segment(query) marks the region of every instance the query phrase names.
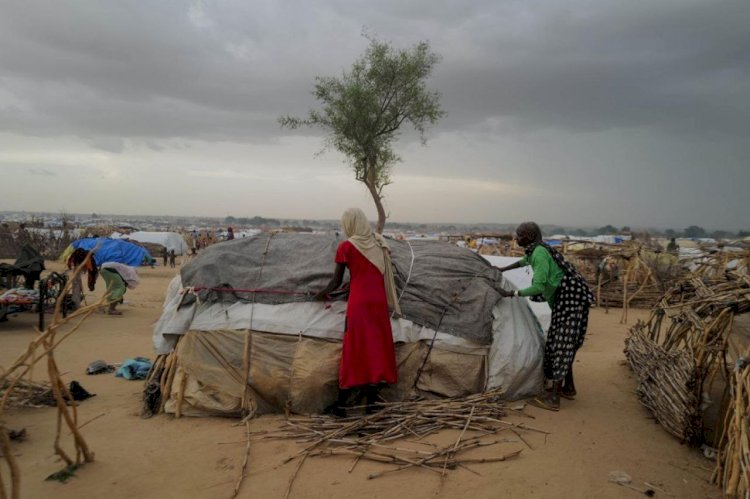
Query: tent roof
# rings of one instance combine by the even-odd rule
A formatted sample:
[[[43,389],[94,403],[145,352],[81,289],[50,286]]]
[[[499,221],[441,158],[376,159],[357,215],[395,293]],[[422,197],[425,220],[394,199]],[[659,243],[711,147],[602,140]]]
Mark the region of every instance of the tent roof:
[[[315,292],[325,287],[333,274],[335,249],[342,240],[331,234],[266,233],[257,236],[215,244],[181,270],[183,286],[197,288],[200,301],[208,303],[253,302],[271,304],[310,301]],[[492,309],[501,297],[496,288],[501,285],[501,274],[481,257],[470,250],[441,242],[416,240],[412,241],[389,240],[397,289],[404,318],[417,324],[487,345],[492,341]],[[188,294],[184,304],[192,303],[195,298]],[[234,292],[216,291],[230,287]]]
[[[121,234],[118,232],[113,233],[111,237],[114,239],[124,239],[136,241],[143,243],[149,243],[158,244],[167,248],[168,251],[174,250],[177,255],[185,254],[189,249],[184,239],[180,234],[173,232],[160,232],[138,231],[127,234]]]

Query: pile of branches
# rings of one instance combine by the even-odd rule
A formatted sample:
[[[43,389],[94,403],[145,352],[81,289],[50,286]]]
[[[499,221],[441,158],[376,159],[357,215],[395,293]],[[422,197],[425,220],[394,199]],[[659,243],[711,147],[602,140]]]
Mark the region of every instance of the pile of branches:
[[[736,360],[730,384],[730,402],[726,414],[724,428],[717,457],[717,465],[711,480],[723,488],[727,497],[750,497],[750,347],[744,355]]]
[[[653,412],[657,420],[669,431],[683,441],[696,445],[702,443],[703,425],[700,406],[703,393],[708,391],[718,374],[728,379],[730,375],[726,359],[727,344],[735,315],[750,312],[750,279],[747,275],[727,273],[719,279],[708,280],[695,276],[690,277],[668,291],[652,312],[648,322],[639,321],[631,330],[626,342],[625,354],[639,381],[637,392],[641,402]]]
[[[501,389],[497,389],[459,399],[423,400],[380,404],[380,410],[371,415],[338,419],[323,415],[291,418],[278,430],[261,434],[261,439],[291,439],[309,444],[303,449],[283,462],[298,460],[297,468],[290,481],[287,491],[288,497],[295,477],[307,457],[351,456],[354,460],[349,472],[363,459],[393,465],[390,469],[368,475],[372,479],[408,468],[419,468],[444,477],[447,471],[460,467],[471,470],[469,465],[502,461],[518,456],[522,449],[481,458],[464,456],[467,450],[520,441],[529,446],[522,433],[529,431],[547,433],[528,425],[509,422],[503,419],[510,413],[528,417],[522,410],[524,406],[510,407],[501,400]],[[444,429],[451,429],[461,431],[455,442],[442,447],[423,442],[423,438]],[[519,439],[493,438],[506,431],[515,435]]]
[[[55,405],[50,384],[46,382],[38,382],[25,379],[22,379],[15,383],[14,389],[7,393],[7,400],[6,407],[11,408],[31,407],[35,408]],[[5,399],[6,393],[12,387],[10,381],[6,379],[0,385],[0,400]]]

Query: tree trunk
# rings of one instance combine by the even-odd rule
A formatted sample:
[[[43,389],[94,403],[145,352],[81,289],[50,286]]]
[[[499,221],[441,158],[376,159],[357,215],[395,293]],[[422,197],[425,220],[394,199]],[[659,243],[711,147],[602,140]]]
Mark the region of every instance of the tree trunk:
[[[378,219],[376,227],[376,232],[382,235],[386,219],[386,216],[381,197],[378,192],[378,191],[373,182],[368,179],[365,183],[368,189],[372,196],[375,203],[378,215]]]

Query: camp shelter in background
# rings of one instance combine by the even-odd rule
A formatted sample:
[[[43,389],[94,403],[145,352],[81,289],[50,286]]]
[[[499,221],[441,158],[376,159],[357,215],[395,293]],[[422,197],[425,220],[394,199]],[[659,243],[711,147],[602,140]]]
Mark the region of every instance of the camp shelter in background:
[[[335,399],[346,306],[344,295],[326,303],[312,301],[312,294],[326,285],[333,271],[335,250],[341,240],[333,235],[315,234],[265,233],[257,236],[213,245],[181,270],[168,289],[163,312],[154,329],[154,346],[158,357],[146,388],[149,410],[185,415],[260,413],[290,411],[300,413],[320,412]],[[497,291],[498,287],[514,288],[485,260],[468,249],[433,241],[391,241],[390,246],[402,316],[391,318],[400,381],[382,392],[388,400],[402,400],[416,392],[429,396],[461,396],[501,386],[510,399],[535,393],[542,385],[543,330],[525,300],[502,299]]]
[[[119,239],[135,241],[145,244],[155,244],[163,247],[170,251],[174,250],[176,255],[180,255],[187,254],[189,248],[183,237],[179,234],[174,232],[159,232],[137,231],[127,234],[122,234],[118,232],[114,232],[111,236],[112,239]]]
[[[69,247],[61,254],[60,260],[65,262],[75,249],[83,249],[88,251],[95,250],[94,259],[97,266],[107,262],[117,262],[136,267],[142,265],[150,265],[154,260],[147,250],[141,246],[124,240],[105,238],[84,238],[73,241]]]

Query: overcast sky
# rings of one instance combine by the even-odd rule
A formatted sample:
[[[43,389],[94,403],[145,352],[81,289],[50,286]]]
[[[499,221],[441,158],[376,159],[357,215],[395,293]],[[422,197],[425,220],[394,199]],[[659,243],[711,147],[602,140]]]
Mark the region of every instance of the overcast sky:
[[[363,29],[404,49],[426,39],[443,58],[428,86],[440,92],[447,115],[429,133],[426,147],[406,133],[394,146],[403,161],[397,165],[384,202],[392,220],[404,222],[517,222],[530,219],[546,224],[680,228],[695,224],[711,229],[746,229],[750,227],[750,2],[713,0],[483,0],[472,2],[431,0],[211,1],[0,1],[0,210],[335,219],[349,206],[360,206],[375,219],[373,200],[334,150],[318,156],[324,142],[319,130],[295,132],[279,129],[279,115],[303,115],[317,103],[311,93],[315,76],[339,76],[367,47]]]

